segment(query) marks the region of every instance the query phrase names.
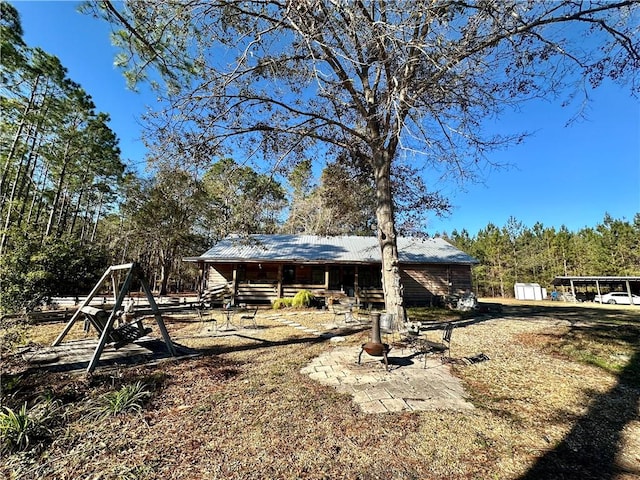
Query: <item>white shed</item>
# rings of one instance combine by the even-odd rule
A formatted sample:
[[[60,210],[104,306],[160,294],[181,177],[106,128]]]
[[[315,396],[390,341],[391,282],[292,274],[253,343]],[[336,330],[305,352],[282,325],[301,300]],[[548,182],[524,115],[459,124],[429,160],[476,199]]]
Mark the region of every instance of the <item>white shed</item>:
[[[535,283],[516,283],[514,287],[515,294],[515,298],[519,300],[542,300],[546,298],[546,288],[541,288],[539,284]]]

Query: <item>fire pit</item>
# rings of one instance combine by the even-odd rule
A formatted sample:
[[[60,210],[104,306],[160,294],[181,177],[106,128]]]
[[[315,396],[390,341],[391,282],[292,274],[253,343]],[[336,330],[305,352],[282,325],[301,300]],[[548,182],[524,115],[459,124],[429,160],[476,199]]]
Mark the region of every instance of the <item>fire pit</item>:
[[[371,340],[363,345],[359,354],[358,361],[359,365],[361,362],[361,356],[364,351],[371,356],[378,357],[382,356],[387,370],[389,369],[387,354],[390,350],[390,346],[382,341],[380,333],[380,313],[371,313],[372,325]]]

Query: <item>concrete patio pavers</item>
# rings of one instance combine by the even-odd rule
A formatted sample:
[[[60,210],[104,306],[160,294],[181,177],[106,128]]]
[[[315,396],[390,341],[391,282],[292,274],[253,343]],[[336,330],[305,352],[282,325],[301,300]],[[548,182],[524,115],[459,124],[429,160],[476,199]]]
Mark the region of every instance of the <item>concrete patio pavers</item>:
[[[380,413],[421,410],[435,410],[444,409],[464,411],[475,408],[465,398],[465,393],[460,381],[450,373],[448,365],[443,365],[439,358],[427,359],[426,368],[422,357],[411,358],[409,352],[404,356],[390,356],[390,372],[386,371],[384,365],[380,359],[363,354],[362,363],[357,363],[360,347],[336,347],[313,360],[300,372],[321,383],[333,386],[340,392],[351,394],[354,402],[366,413]]]
[[[364,413],[383,413],[405,411],[419,411],[444,409],[461,411],[471,410],[475,407],[466,400],[465,392],[459,379],[450,374],[450,366],[442,363],[439,357],[427,358],[426,365],[423,356],[416,356],[408,349],[403,349],[396,353],[393,349],[389,355],[390,372],[386,370],[382,359],[363,353],[360,365],[358,359],[361,348],[354,346],[336,347],[314,359],[300,371],[316,381],[333,387],[340,392],[351,394],[354,401]],[[333,324],[323,324],[329,331],[322,332],[302,327],[296,322],[282,318],[274,318],[282,324],[333,340],[342,338],[330,332],[341,326]]]

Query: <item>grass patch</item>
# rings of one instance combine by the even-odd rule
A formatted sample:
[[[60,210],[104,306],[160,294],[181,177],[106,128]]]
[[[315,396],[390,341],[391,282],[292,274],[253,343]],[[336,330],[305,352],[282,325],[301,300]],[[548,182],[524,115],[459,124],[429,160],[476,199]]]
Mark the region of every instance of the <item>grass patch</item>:
[[[102,418],[129,413],[140,413],[145,402],[151,395],[147,385],[141,382],[137,382],[134,384],[124,385],[118,390],[103,394],[91,409],[91,416],[95,418]]]
[[[274,310],[277,310],[292,307],[293,303],[293,298],[278,298],[273,301],[273,302],[272,306]]]
[[[29,408],[26,401],[21,407],[15,409],[5,406],[0,413],[0,452],[7,454],[23,450],[42,448],[44,443],[50,439],[55,429],[63,420],[65,416],[64,408],[60,402],[49,398],[42,398]]]
[[[598,315],[593,309],[509,306],[501,316],[459,326],[453,331],[451,356],[457,359],[483,352],[491,359],[474,365],[451,365],[476,407],[471,413],[446,410],[375,415],[362,413],[348,396],[299,372],[311,359],[335,347],[333,343],[285,324],[283,318],[320,331],[334,320],[330,311],[259,312],[258,329],[215,336],[203,334],[198,319],[164,320],[171,334],[182,345],[201,350],[200,358],[124,367],[115,372],[99,368],[90,379],[67,373],[25,371],[21,362],[3,362],[3,373],[21,381],[2,401],[16,411],[47,389],[64,398],[68,416],[65,433],[46,445],[40,454],[7,454],[0,468],[6,478],[113,478],[174,479],[195,478],[258,479],[394,478],[401,479],[498,479],[553,478],[553,470],[568,478],[602,478],[626,480],[640,474],[640,422],[636,414],[640,390],[628,381],[639,364],[637,335],[640,311],[613,317],[609,308]],[[154,395],[137,398],[132,415],[109,415],[93,420],[86,417],[86,398],[104,400],[111,395],[114,405],[126,405],[124,388],[141,384]],[[366,329],[344,334],[344,345],[353,345],[355,364],[359,346],[371,336]],[[464,317],[456,311],[413,311],[434,322],[449,321]],[[30,338],[53,339],[63,326],[35,326]],[[527,477],[527,472],[545,472],[537,477]]]
[[[435,322],[433,323],[447,322],[471,318],[478,314],[475,312],[466,312],[437,307],[431,308],[417,307],[407,308],[407,315],[410,321],[419,322]]]
[[[607,321],[605,325],[596,325],[592,323],[581,325],[573,325],[554,334],[536,334],[529,338],[521,335],[520,340],[527,344],[537,344],[548,353],[585,364],[597,367],[613,375],[619,376],[623,375],[623,380],[636,387],[640,386],[640,364],[632,359],[637,354],[640,343],[640,325],[630,324],[612,324]]]

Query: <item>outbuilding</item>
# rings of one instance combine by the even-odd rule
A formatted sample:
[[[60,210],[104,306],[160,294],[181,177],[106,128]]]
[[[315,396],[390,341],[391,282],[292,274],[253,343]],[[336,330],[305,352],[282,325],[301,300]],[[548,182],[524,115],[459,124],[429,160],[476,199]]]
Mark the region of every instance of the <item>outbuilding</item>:
[[[382,284],[380,248],[376,237],[348,236],[274,235],[251,235],[246,237],[233,236],[222,240],[200,256],[187,258],[183,260],[197,263],[202,270],[201,294],[206,297],[208,292],[220,291],[222,285],[232,295],[235,303],[259,304],[272,302],[275,298],[292,297],[300,290],[310,290],[318,297],[353,297],[356,302],[378,304],[384,303]],[[440,297],[453,294],[461,294],[471,290],[471,267],[478,261],[440,238],[420,238],[398,237],[398,246],[401,277],[406,305],[430,305]]]
[[[546,299],[547,294],[545,289],[541,287],[538,283],[515,283],[514,288],[515,298],[519,300],[542,300]]]

